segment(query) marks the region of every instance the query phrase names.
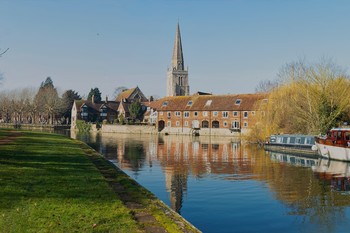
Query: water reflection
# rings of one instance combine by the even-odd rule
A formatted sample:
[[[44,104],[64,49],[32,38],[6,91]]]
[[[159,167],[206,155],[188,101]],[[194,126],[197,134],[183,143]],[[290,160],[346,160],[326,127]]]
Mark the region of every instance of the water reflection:
[[[341,192],[344,194],[350,194],[350,163],[339,161],[329,160],[324,159],[320,160],[320,164],[321,165],[313,167],[313,171],[314,171],[318,179],[322,180],[325,184],[331,186],[332,190]]]
[[[123,170],[133,177],[195,225],[206,232],[215,232],[220,224],[220,232],[232,232],[233,227],[239,232],[300,232],[301,228],[308,232],[340,232],[350,226],[349,210],[350,202],[350,195],[344,195],[344,192],[333,192],[339,190],[349,191],[349,179],[350,169],[348,163],[270,152],[266,152],[254,145],[241,144],[240,141],[224,138],[169,136],[165,137],[142,135],[93,134],[80,139],[84,140]],[[255,219],[255,224],[242,224],[248,219]],[[162,194],[163,189],[169,195],[164,198]]]

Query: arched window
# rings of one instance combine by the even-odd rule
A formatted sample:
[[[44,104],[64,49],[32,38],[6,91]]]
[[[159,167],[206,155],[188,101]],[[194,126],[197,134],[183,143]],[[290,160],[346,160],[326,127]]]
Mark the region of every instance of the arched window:
[[[219,121],[213,121],[212,124],[212,128],[219,128]]]
[[[202,128],[209,128],[209,122],[207,121],[202,121]]]

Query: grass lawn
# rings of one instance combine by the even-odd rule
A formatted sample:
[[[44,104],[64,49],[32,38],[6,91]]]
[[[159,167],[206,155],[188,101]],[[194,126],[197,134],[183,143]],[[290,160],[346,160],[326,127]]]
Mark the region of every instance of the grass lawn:
[[[5,144],[0,144],[0,232],[130,232],[138,232],[142,231],[132,215],[115,193],[81,147],[81,143],[58,135],[30,132],[22,132],[15,140]],[[0,130],[0,140],[9,135],[8,131]]]

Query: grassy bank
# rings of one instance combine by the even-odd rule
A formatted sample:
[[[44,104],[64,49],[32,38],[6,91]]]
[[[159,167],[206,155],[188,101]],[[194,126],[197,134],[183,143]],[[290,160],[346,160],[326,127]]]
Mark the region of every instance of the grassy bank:
[[[169,216],[161,210],[164,206],[149,193],[120,171],[115,169],[110,163],[102,158],[94,151],[81,142],[69,139],[58,135],[28,132],[21,132],[16,134],[0,129],[0,141],[10,137],[14,138],[0,145],[0,232],[140,232],[164,229],[169,232],[196,231],[189,226],[178,224],[181,220],[177,219],[176,215]],[[154,221],[140,221],[142,213],[147,213]]]

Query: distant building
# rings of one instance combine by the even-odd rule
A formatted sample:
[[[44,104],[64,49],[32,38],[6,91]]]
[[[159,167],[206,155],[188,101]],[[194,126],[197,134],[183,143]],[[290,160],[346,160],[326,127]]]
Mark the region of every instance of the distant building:
[[[177,134],[222,135],[229,135],[233,133],[245,133],[256,124],[258,114],[263,114],[259,109],[261,104],[267,102],[266,95],[262,94],[215,95],[200,95],[187,96],[167,97],[148,103],[149,110],[152,109],[153,115],[157,117],[156,124],[158,131],[171,134]]]
[[[190,92],[188,76],[188,70],[185,70],[183,53],[182,46],[180,30],[179,22],[177,26],[175,39],[173,53],[171,68],[168,69],[167,78],[167,96],[186,96],[190,95]]]
[[[130,104],[136,101],[140,101],[140,102],[146,111],[146,107],[141,103],[149,101],[138,87],[130,89],[125,90],[119,94],[116,100],[108,101],[107,97],[105,101],[100,101],[78,100],[74,101],[72,109],[71,128],[76,129],[76,120],[83,120],[87,122],[101,122],[105,120],[109,123],[113,123],[122,115],[124,119],[128,120],[130,115],[129,108]]]

